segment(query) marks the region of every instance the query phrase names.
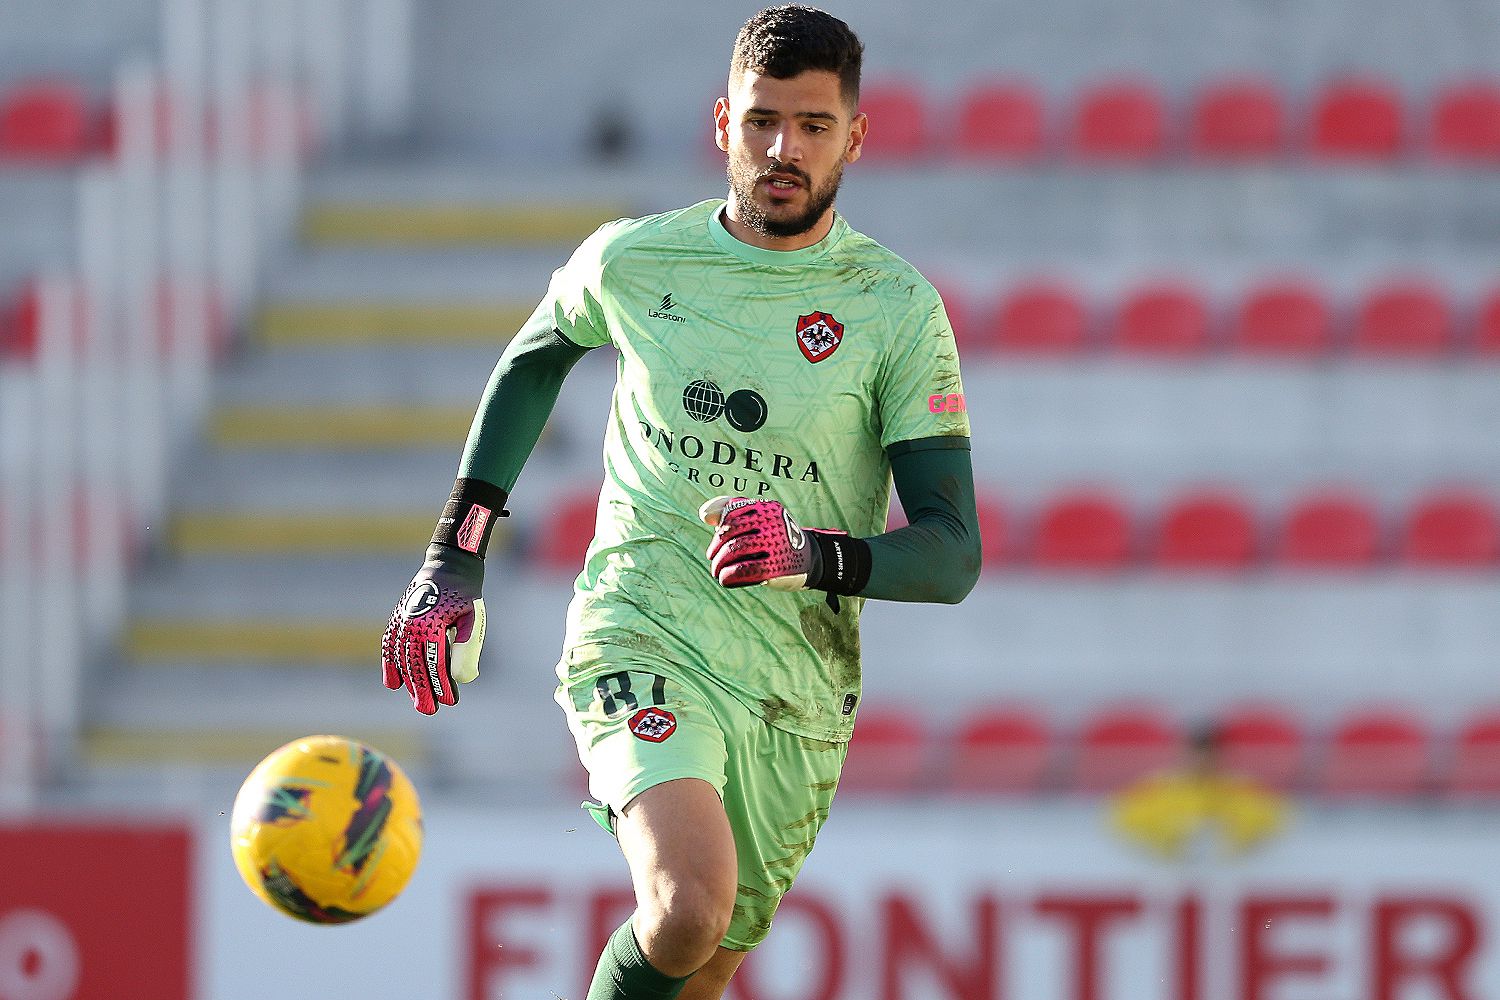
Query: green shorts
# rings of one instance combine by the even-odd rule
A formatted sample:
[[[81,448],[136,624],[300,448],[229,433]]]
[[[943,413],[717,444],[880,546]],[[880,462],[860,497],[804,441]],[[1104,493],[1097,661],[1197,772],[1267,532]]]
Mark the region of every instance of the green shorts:
[[[747,952],[764,940],[783,894],[791,887],[829,811],[848,744],[819,741],[773,728],[717,684],[684,670],[667,676],[639,660],[619,660],[585,673],[577,682],[557,688],[556,699],[565,712],[582,761],[589,774],[589,791],[603,805],[589,806],[606,829],[613,833],[612,817],[643,790],[670,780],[691,777],[710,782],[722,800],[736,843],[739,885],[732,919],[722,947]]]

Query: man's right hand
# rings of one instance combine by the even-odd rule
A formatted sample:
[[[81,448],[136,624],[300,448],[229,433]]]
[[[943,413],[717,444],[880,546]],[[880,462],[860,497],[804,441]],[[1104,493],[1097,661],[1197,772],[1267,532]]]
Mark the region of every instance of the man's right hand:
[[[482,597],[483,561],[478,555],[436,542],[428,547],[425,563],[413,579],[387,625],[382,642],[383,683],[392,690],[405,686],[417,711],[431,716],[441,705],[455,706],[459,699],[457,684],[470,682],[478,676],[480,654],[485,632],[485,611]]]

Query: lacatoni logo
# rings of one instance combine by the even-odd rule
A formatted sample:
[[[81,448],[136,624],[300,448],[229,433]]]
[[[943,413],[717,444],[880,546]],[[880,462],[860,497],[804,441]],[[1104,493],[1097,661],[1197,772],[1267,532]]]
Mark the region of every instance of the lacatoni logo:
[[[657,307],[648,311],[648,316],[654,319],[665,320],[677,323],[686,323],[685,318],[672,312],[677,306],[670,292],[665,294]]]
[[[966,404],[963,394],[959,393],[935,394],[929,397],[928,404],[930,412],[936,414],[966,412]]]
[[[670,737],[675,731],[677,722],[673,713],[659,707],[650,707],[636,712],[630,719],[628,725],[631,732],[641,740],[654,743],[661,743]]]

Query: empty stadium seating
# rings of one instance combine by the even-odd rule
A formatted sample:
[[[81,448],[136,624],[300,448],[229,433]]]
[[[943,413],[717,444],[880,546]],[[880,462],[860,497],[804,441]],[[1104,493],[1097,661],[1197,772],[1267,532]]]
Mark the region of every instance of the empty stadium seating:
[[[1183,159],[1204,167],[1301,161],[1326,165],[1392,162],[1419,151],[1438,166],[1480,166],[1500,161],[1500,81],[1488,78],[1458,79],[1438,88],[1429,100],[1404,92],[1397,83],[1374,76],[1332,79],[1303,91],[1252,74],[1201,80],[1174,103],[1157,81],[1141,76],[1096,80],[1064,99],[1049,98],[1036,82],[1020,77],[974,78],[952,89],[939,89],[908,79],[878,79],[865,83],[860,108],[872,118],[872,137],[865,151],[873,163],[896,163],[953,158],[975,166],[1018,167],[1049,161],[1070,161],[1091,165],[1137,166]]]
[[[872,124],[862,153],[873,164],[904,163],[931,157],[934,153],[928,130],[926,105],[921,90],[915,86],[897,81],[871,82],[861,88],[860,110],[869,116]]]
[[[990,161],[1000,163],[1022,163],[1034,161],[1045,153],[1047,139],[1042,97],[1025,82],[993,82],[978,84],[968,89],[962,97],[958,112],[956,151],[959,156],[976,161]]]
[[[1271,82],[1255,79],[1241,79],[1209,84],[1199,91],[1194,101],[1189,125],[1188,145],[1193,155],[1206,162],[1234,162],[1271,160],[1285,152],[1287,141],[1287,123],[1282,94]]]
[[[1094,84],[1078,96],[1071,128],[1071,147],[1075,155],[1083,161],[1098,164],[1143,164],[1157,160],[1166,154],[1168,143],[1168,120],[1163,98],[1153,84],[1138,80],[1120,80]]]
[[[1380,534],[1375,513],[1365,499],[1349,492],[1324,492],[1297,500],[1288,512],[1276,551],[1276,559],[1286,566],[1325,569],[1356,569],[1370,567],[1379,553]]]
[[[1447,300],[1440,290],[1424,282],[1408,281],[1379,286],[1371,290],[1360,306],[1354,325],[1353,349],[1361,354],[1434,357],[1447,353],[1454,345],[1453,320]]]
[[[1161,284],[1137,289],[1125,298],[1110,333],[1110,344],[1119,351],[1152,356],[1189,356],[1206,351],[1210,345],[1210,318],[1206,304],[1193,288],[1181,285]]]
[[[861,710],[857,725],[857,733],[850,745],[839,783],[840,793],[909,793],[919,789],[925,778],[929,741],[918,714],[894,708],[867,707]]]
[[[530,551],[530,557],[535,563],[549,572],[574,574],[581,566],[588,546],[594,535],[599,492],[595,491],[579,490],[560,499],[542,526],[540,533]]]
[[[1174,500],[1163,514],[1151,558],[1157,565],[1174,569],[1239,569],[1248,565],[1257,552],[1257,540],[1253,515],[1243,500],[1230,494],[1217,492],[1195,493]]]
[[[1390,85],[1376,79],[1348,79],[1331,82],[1316,96],[1312,124],[1311,151],[1316,156],[1328,159],[1370,161],[1394,159],[1401,151],[1406,140],[1403,103],[1400,96]]]
[[[1034,534],[1032,560],[1036,566],[1048,569],[1072,569],[1105,570],[1122,568],[1131,556],[1133,548],[1130,522],[1125,505],[1111,495],[1101,492],[1076,492],[1054,498],[1041,512]]]
[[[1304,282],[1286,281],[1251,289],[1241,303],[1229,335],[1231,348],[1245,355],[1279,358],[1315,358],[1321,356],[1330,348],[1332,340],[1332,317],[1326,297],[1315,287]]]
[[[839,793],[846,796],[916,790],[967,797],[1069,794],[1107,795],[1126,789],[1131,783],[1185,766],[1192,737],[1164,705],[1140,703],[1111,706],[1088,716],[1076,730],[1062,726],[1044,710],[1029,705],[1005,704],[967,710],[954,724],[932,725],[921,722],[921,707],[885,704],[863,716]],[[1231,703],[1191,727],[1204,733],[1208,757],[1202,766],[1252,781],[1275,792],[1336,805],[1402,800],[1439,794],[1454,802],[1500,802],[1500,710],[1480,708],[1445,730],[1400,707],[1361,707],[1312,726],[1292,701]]]
[[[1280,791],[1289,791],[1297,788],[1303,777],[1307,753],[1307,737],[1297,716],[1285,706],[1258,704],[1231,706],[1214,721],[1215,749],[1218,767],[1228,773],[1250,778],[1269,788]]]
[[[1442,772],[1441,788],[1452,798],[1463,800],[1500,800],[1500,710],[1482,710],[1464,722],[1454,741],[1448,766]]]
[[[1102,793],[1117,791],[1146,776],[1171,769],[1181,763],[1186,745],[1186,736],[1179,724],[1159,707],[1144,705],[1124,705],[1100,711],[1085,721],[1076,739],[1071,771],[1071,787],[1083,792]]]
[[[63,164],[76,161],[90,151],[96,139],[90,100],[83,87],[64,79],[41,79],[14,84],[0,95],[0,163],[7,161],[32,164]]]
[[[1492,164],[1500,160],[1500,86],[1491,81],[1477,81],[1445,88],[1437,95],[1431,117],[1430,149],[1436,158],[1465,164],[1484,163]]]
[[[1500,518],[1495,505],[1488,497],[1472,492],[1449,490],[1423,497],[1409,511],[1403,537],[1401,555],[1409,565],[1434,568],[1492,568],[1500,557]]]
[[[1011,289],[1001,303],[987,334],[977,339],[976,346],[1019,352],[1062,355],[1075,353],[1085,349],[1088,333],[1087,308],[1076,293],[1055,281],[1025,285]]]
[[[938,284],[967,360],[997,353],[1069,356],[1099,348],[1109,353],[1190,360],[1221,353],[1272,362],[1362,358],[1418,364],[1447,360],[1480,361],[1500,355],[1500,293],[1490,291],[1470,299],[1429,278],[1399,278],[1374,281],[1344,301],[1310,277],[1290,277],[1246,285],[1243,291],[1213,296],[1187,278],[1163,279],[1124,290],[1112,299],[1091,299],[1062,277],[1021,280],[1000,288],[992,298],[946,281]],[[1093,337],[1092,316],[1103,315],[1100,337]]]
[[[1056,749],[1048,720],[1041,713],[1016,706],[1008,706],[972,714],[959,727],[948,756],[947,779],[940,786],[961,793],[1019,794],[1037,792],[1045,788]]]
[[[1374,708],[1352,714],[1338,721],[1332,733],[1317,775],[1318,789],[1328,795],[1339,798],[1411,796],[1427,790],[1433,778],[1431,733],[1421,719],[1399,708]]]
[[[1484,492],[1441,489],[1416,498],[1406,510],[1384,515],[1374,500],[1355,489],[1330,487],[1288,497],[1283,507],[1258,513],[1247,495],[1235,488],[1189,489],[1170,495],[1156,514],[1105,489],[1065,490],[1039,500],[1030,508],[1007,508],[998,491],[982,488],[978,503],[987,570],[1027,567],[1056,572],[1137,569],[1247,571],[1264,565],[1302,572],[1373,572],[1382,569],[1464,567],[1489,571],[1500,564],[1500,515],[1495,498]]]

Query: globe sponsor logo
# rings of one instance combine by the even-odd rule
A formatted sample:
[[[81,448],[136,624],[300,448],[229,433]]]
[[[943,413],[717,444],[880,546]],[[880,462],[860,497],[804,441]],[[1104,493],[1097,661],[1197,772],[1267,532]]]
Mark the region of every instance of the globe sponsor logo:
[[[737,430],[748,433],[760,429],[765,423],[768,416],[768,407],[764,397],[754,390],[746,388],[737,390],[726,396],[717,383],[707,379],[698,379],[684,387],[682,398],[684,409],[692,419],[706,424],[726,415],[729,424]]]

